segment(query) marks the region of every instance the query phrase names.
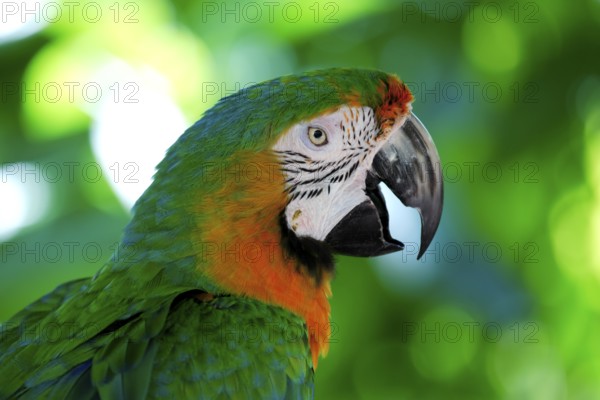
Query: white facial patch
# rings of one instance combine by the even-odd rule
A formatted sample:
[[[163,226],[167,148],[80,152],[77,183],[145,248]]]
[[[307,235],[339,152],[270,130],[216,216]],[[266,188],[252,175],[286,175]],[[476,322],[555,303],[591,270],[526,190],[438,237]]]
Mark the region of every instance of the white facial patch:
[[[318,240],[324,240],[329,233],[342,218],[358,205],[368,199],[365,190],[366,177],[375,155],[388,138],[389,134],[382,135],[373,109],[366,107],[352,107],[342,106],[336,111],[294,125],[282,136],[273,148],[280,158],[286,179],[286,187],[290,200],[285,212],[288,225],[298,236],[308,236]],[[395,124],[393,130],[399,129],[405,118]],[[321,134],[326,134],[326,141],[322,140]]]

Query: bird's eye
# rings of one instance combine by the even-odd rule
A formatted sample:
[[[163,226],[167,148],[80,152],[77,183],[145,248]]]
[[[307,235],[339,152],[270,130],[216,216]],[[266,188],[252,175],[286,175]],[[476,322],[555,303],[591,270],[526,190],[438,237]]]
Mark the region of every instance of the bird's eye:
[[[327,136],[325,132],[322,128],[313,127],[309,127],[308,130],[308,136],[310,140],[314,145],[319,146],[325,145],[328,141]]]

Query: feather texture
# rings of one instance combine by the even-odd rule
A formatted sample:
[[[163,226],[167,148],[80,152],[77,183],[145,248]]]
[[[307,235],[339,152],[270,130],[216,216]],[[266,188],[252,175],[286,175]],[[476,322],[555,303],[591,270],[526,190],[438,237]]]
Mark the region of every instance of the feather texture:
[[[179,138],[158,166],[154,181],[134,206],[133,216],[114,255],[93,278],[68,282],[29,306],[0,327],[0,398],[47,399],[231,399],[304,399],[313,397],[313,372],[319,355],[326,354],[329,331],[329,303],[331,271],[326,268],[318,277],[302,257],[295,257],[282,242],[281,214],[289,200],[279,156],[271,150],[278,138],[294,124],[345,105],[367,106],[376,111],[377,118],[390,118],[397,110],[397,102],[410,101],[406,87],[396,78],[375,70],[332,69],[272,79],[221,100]],[[331,257],[314,248],[322,261]],[[247,245],[263,246],[259,255]]]

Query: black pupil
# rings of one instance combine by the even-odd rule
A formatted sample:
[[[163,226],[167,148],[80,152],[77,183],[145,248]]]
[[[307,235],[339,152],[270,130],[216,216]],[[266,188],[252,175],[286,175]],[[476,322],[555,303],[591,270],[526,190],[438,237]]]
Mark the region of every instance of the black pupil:
[[[320,139],[322,137],[323,133],[321,130],[318,129],[314,131],[314,136],[316,139]]]

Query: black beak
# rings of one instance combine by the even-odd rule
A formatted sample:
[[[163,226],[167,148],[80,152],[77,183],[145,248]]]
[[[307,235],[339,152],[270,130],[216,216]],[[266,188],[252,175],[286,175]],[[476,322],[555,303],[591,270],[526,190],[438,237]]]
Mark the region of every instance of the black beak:
[[[384,200],[378,186],[381,181],[401,200],[404,205],[418,209],[422,222],[420,250],[417,258],[421,257],[426,251],[434,236],[440,221],[443,202],[443,186],[440,159],[432,139],[425,127],[412,112],[402,127],[393,134],[375,157],[366,181],[366,192],[369,199],[356,207],[341,220],[327,236],[326,241],[336,251],[342,254],[357,256],[376,256],[402,250],[404,245],[391,237],[389,230],[389,217]]]

